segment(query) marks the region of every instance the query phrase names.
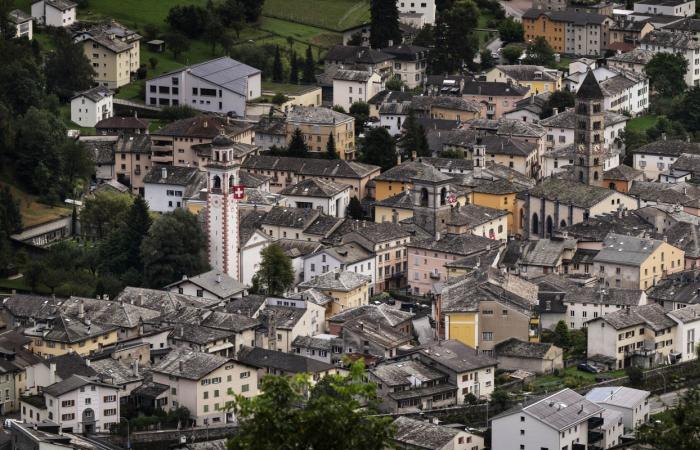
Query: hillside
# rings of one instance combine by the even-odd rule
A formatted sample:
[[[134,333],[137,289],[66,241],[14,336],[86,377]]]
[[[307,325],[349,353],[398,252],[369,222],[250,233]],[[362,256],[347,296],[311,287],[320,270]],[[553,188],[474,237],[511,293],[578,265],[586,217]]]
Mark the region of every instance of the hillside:
[[[370,21],[369,0],[266,0],[263,10],[263,15],[335,31],[341,31]]]

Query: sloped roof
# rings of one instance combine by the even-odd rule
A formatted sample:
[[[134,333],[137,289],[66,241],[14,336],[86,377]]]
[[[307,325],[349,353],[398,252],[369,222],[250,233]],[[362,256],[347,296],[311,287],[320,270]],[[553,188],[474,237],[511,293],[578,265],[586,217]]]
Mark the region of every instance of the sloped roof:
[[[571,204],[583,208],[590,208],[596,205],[615,193],[615,191],[601,187],[575,182],[558,178],[548,178],[528,191],[532,197],[543,198],[553,201],[557,200],[562,204]],[[525,198],[524,193],[520,193],[517,198]]]
[[[650,396],[650,392],[622,386],[604,387],[594,388],[585,395],[586,399],[599,404],[606,405],[618,406],[626,408],[636,408]]]
[[[352,161],[309,158],[299,158],[261,155],[251,155],[242,164],[242,169],[253,170],[261,170],[278,171],[282,170],[294,172],[298,174],[307,176],[347,178],[359,179],[380,171],[380,167]]]
[[[497,344],[494,350],[497,356],[509,356],[519,358],[531,358],[540,359],[544,358],[549,351],[554,347],[554,344],[548,343],[539,343],[522,341],[516,338],[511,338]]]
[[[174,71],[161,75],[155,78],[169,77],[177,73],[185,71],[194,76],[231,91],[243,96],[247,96],[248,77],[262,73],[259,69],[254,68],[227,56],[225,56],[197,64],[184,67]]]
[[[246,289],[245,285],[227,274],[215,269],[196,275],[171,284],[167,287],[175,286],[188,281],[208,291],[221,298],[227,298],[240,293]]]
[[[113,301],[103,299],[85,298],[73,296],[61,303],[60,308],[61,312],[67,315],[79,318],[81,306],[85,317],[98,324],[105,324],[127,328],[132,328],[137,326],[140,320],[147,321],[159,316],[160,312],[123,302]]]
[[[527,242],[524,248],[520,260],[521,265],[531,265],[538,266],[553,267],[557,265],[563,253],[567,249],[572,250],[576,248],[576,239],[539,239]]]
[[[403,311],[397,308],[393,308],[387,304],[381,303],[380,305],[370,304],[346,309],[328,319],[330,322],[341,323],[352,320],[361,320],[367,323],[386,325],[390,327],[394,327],[399,324],[412,319],[415,315],[409,312]]]
[[[402,444],[424,449],[440,449],[444,448],[454,440],[456,436],[460,433],[459,429],[438,425],[428,421],[418,420],[404,416],[400,416],[394,420],[393,425],[395,428],[394,440]]]
[[[502,244],[499,241],[480,236],[471,234],[444,234],[437,240],[434,238],[430,238],[414,241],[406,245],[410,247],[429,250],[443,252],[456,255],[465,256],[480,252],[488,251]]]
[[[643,263],[658,248],[663,244],[663,241],[655,239],[645,238],[610,233],[606,237],[603,243],[603,247],[595,258],[596,263],[603,262],[637,266]]]
[[[349,292],[362,286],[369,283],[370,278],[364,275],[358,274],[354,272],[334,270],[317,276],[309,280],[299,284],[299,288],[315,288],[320,290],[343,291]]]
[[[47,387],[44,387],[43,392],[54,397],[59,397],[64,394],[71,392],[81,387],[91,385],[96,385],[114,389],[117,390],[117,386],[105,383],[103,383],[96,379],[87,377],[80,375],[73,375],[66,379],[53,384]]]
[[[531,65],[497,65],[496,68],[504,73],[508,76],[518,81],[531,81],[535,80],[556,81],[559,79],[543,66]]]
[[[603,99],[605,96],[593,72],[594,71],[589,71],[580,86],[576,94],[577,98],[586,100],[593,99]]]
[[[353,117],[339,112],[329,108],[313,106],[307,106],[295,105],[287,113],[287,123],[292,124],[298,124],[302,123],[311,124],[326,124],[324,125],[339,124],[348,121],[354,120]]]
[[[630,181],[638,179],[643,173],[643,172],[626,165],[621,164],[616,167],[605,171],[603,175],[603,179]]]
[[[258,347],[251,347],[243,346],[239,351],[237,357],[240,362],[254,367],[263,368],[273,368],[288,373],[316,373],[328,371],[336,367],[327,363],[292,353],[288,353],[270,350]]]
[[[299,182],[296,184],[288,186],[279,192],[281,195],[311,197],[326,198],[330,198],[340,193],[351,189],[351,186],[346,184],[338,183],[318,178],[309,178]]]
[[[667,316],[665,310],[659,305],[654,303],[650,304],[630,307],[609,313],[595,320],[603,320],[617,330],[640,325],[649,326],[653,331],[658,331],[673,327],[676,323]]]
[[[82,341],[104,335],[112,331],[116,330],[116,326],[105,324],[88,324],[80,320],[73,317],[69,317],[61,313],[56,318],[51,321],[51,328],[43,336],[43,340],[67,343],[73,343]]]
[[[486,223],[509,214],[509,212],[498,209],[472,204],[465,205],[457,205],[450,210],[450,214],[445,221],[446,225],[450,226],[466,226],[470,228]]]
[[[218,368],[232,360],[215,354],[200,352],[184,348],[174,348],[165,357],[152,367],[153,371],[158,373],[195,380],[199,380]]]
[[[433,342],[416,349],[417,353],[440,364],[457,373],[465,372],[486,367],[495,366],[498,362],[496,360],[484,354],[480,354],[477,350],[457,340],[450,340]]]

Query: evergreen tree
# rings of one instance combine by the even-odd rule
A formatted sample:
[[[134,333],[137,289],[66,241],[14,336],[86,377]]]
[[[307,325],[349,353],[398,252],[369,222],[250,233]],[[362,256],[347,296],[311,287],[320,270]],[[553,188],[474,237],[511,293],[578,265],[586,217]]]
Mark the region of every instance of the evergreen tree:
[[[77,92],[87,90],[93,83],[93,79],[96,74],[92,66],[83,51],[82,43],[78,44],[74,43],[68,33],[61,29],[55,36],[55,50],[49,54],[45,67],[48,92],[56,94],[62,100],[67,100]]]
[[[313,58],[312,49],[310,45],[307,47],[303,71],[303,81],[306,83],[316,83],[315,74],[315,63]]]
[[[264,249],[261,253],[262,258],[259,269],[253,277],[253,284],[256,292],[265,294],[271,296],[281,296],[294,285],[294,272],[290,258],[284,252],[282,248],[275,244],[271,244]]]
[[[380,166],[382,171],[385,171],[396,165],[397,156],[396,147],[394,140],[386,129],[382,127],[376,127],[367,132],[361,150],[361,156],[362,162]]]
[[[275,49],[273,65],[272,72],[272,77],[273,81],[278,82],[283,82],[283,68],[280,53],[279,46],[276,46]]]
[[[399,16],[397,2],[394,0],[370,0],[370,7],[371,20],[370,27],[370,44],[372,48],[382,48],[391,45],[397,45],[401,44],[402,36],[399,26]]]
[[[140,196],[136,196],[133,203],[126,216],[126,220],[120,232],[123,243],[123,252],[126,268],[135,268],[140,274],[143,269],[143,264],[141,258],[141,245],[144,239],[147,235],[152,224],[152,220],[149,213],[148,205],[144,198]]]
[[[9,234],[12,234],[20,231],[22,227],[22,220],[20,210],[19,202],[15,200],[9,187],[5,186],[0,191],[0,228]]]
[[[401,140],[401,148],[405,158],[410,158],[415,150],[417,156],[432,156],[428,143],[424,127],[416,121],[415,115],[413,110],[410,110],[408,115],[404,123],[403,127],[405,131],[402,139]]]
[[[347,213],[350,218],[357,220],[364,220],[364,212],[362,207],[361,202],[357,197],[353,196],[349,202]]]
[[[435,47],[431,53],[431,73],[449,73],[462,72],[467,65],[473,65],[473,61],[479,46],[479,41],[473,30],[478,26],[479,8],[470,0],[459,0],[438,16],[434,30]]]
[[[525,64],[531,64],[547,66],[554,66],[556,59],[555,61],[554,51],[547,41],[543,36],[539,36],[527,46],[526,52],[526,56],[524,60]]]
[[[334,132],[330,132],[326,147],[326,155],[328,159],[338,159],[338,155],[336,149],[335,139],[333,133]]]
[[[291,52],[290,68],[289,79],[290,83],[297,84],[299,81],[299,74],[298,59],[295,51]]]
[[[561,320],[556,324],[552,337],[552,343],[561,348],[569,348],[569,330],[567,326],[565,321]]]
[[[302,132],[298,127],[294,131],[287,150],[289,156],[302,157],[307,157],[309,150],[309,148],[304,139],[304,136]]]

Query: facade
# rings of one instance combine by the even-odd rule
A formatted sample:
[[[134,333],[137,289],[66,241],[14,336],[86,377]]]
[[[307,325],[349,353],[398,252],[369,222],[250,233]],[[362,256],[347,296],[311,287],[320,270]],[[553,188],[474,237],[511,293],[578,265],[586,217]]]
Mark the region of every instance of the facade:
[[[667,312],[667,316],[677,323],[675,341],[674,347],[679,359],[678,360],[682,362],[697,359],[697,348],[700,335],[700,306],[696,304]]]
[[[109,118],[113,116],[113,104],[112,106],[113,95],[112,91],[102,86],[101,86],[79,93],[71,99],[71,121],[82,127],[93,127],[100,121]]]
[[[655,54],[658,53],[670,53],[682,55],[688,63],[685,79],[686,84],[691,87],[700,85],[700,48],[700,44],[693,33],[689,31],[675,31],[663,30],[655,30],[650,32],[642,38],[640,47]]]
[[[645,75],[603,67],[599,67],[592,70],[604,93],[604,111],[636,116],[645,112],[649,105],[649,86],[648,79]],[[566,88],[572,92],[577,92],[586,75],[586,72],[577,72],[569,74],[565,81]]]
[[[426,79],[426,74],[428,54],[428,49],[424,47],[409,45],[398,45],[382,49],[383,53],[393,56],[393,76],[403,81],[408,89],[413,89],[423,84]]]
[[[325,156],[330,135],[333,135],[336,151],[340,159],[347,160],[352,160],[356,158],[354,129],[354,117],[326,108],[314,106],[295,106],[287,113],[286,124],[286,142],[290,141],[296,129],[301,131],[308,146],[310,153],[318,153]]]
[[[359,101],[366,102],[383,89],[383,82],[381,76],[377,73],[364,70],[358,70],[340,69],[333,76],[332,84],[333,88],[333,104],[340,106],[348,112],[352,104]]]
[[[643,0],[634,4],[634,11],[635,13],[671,16],[694,17],[696,5],[693,1],[679,0]]]
[[[678,158],[685,154],[700,154],[700,147],[697,143],[674,140],[667,140],[663,138],[661,140],[647,144],[635,150],[633,158],[633,168],[642,171],[646,179],[655,180],[659,179],[659,175],[671,168]]]
[[[620,413],[622,416],[622,421],[625,429],[631,431],[648,422],[650,417],[649,398],[650,392],[622,386],[610,386],[612,387],[594,388],[586,394],[586,399],[595,403],[606,409]]]
[[[241,284],[237,279],[216,270],[210,270],[210,271],[190,277],[184,276],[182,280],[172,283],[166,287],[169,291],[190,296],[194,296],[227,302],[234,298],[243,297],[246,291],[245,285]]]
[[[375,272],[373,265],[375,258],[375,254],[356,243],[350,242],[348,243],[322,249],[304,257],[303,267],[304,281],[308,281],[317,275],[336,270],[355,272],[370,278],[372,288],[375,284]]]
[[[206,175],[195,167],[162,166],[152,168],[143,179],[145,198],[151,211],[163,213],[171,212],[178,208],[184,207],[186,200],[199,195],[200,190],[206,186]]]
[[[483,437],[473,433],[456,428],[439,425],[428,421],[418,420],[404,416],[400,416],[393,423],[396,431],[392,439],[394,445],[391,448],[416,448],[434,450],[483,450],[484,446]]]
[[[77,4],[68,0],[38,0],[32,2],[31,9],[32,18],[41,24],[54,27],[70,27],[76,20]]]
[[[522,19],[526,41],[530,41],[542,35],[555,52],[572,55],[583,56],[602,56],[608,44],[609,28],[613,22],[609,17],[601,14],[575,11],[570,9],[559,11],[547,11],[534,8],[524,12]]]
[[[90,62],[96,74],[94,81],[100,85],[115,89],[130,83],[135,76],[140,66],[140,41],[142,37],[137,33],[116,22],[112,22],[106,25],[96,27],[76,35],[76,41],[82,42],[83,53]]]
[[[462,91],[462,97],[465,99],[480,102],[486,105],[484,116],[488,119],[498,119],[502,117],[504,113],[510,111],[516,107],[517,102],[526,97],[529,89],[520,85],[506,82],[471,81],[464,84]]]
[[[423,24],[434,24],[436,19],[437,9],[435,0],[427,0],[423,1],[411,0],[397,0],[397,8],[400,14],[417,14],[421,16]]]
[[[356,273],[347,271],[334,270],[317,276],[298,285],[299,289],[314,289],[328,296],[332,301],[325,305],[326,314],[326,318],[333,316],[346,309],[352,308],[368,304],[370,278]]]
[[[576,136],[575,131],[577,114],[575,110],[571,109],[543,119],[538,123],[547,129],[546,145],[549,150],[562,150],[558,152],[547,152],[544,156],[544,176],[546,177],[561,171],[567,164],[570,159],[572,164],[576,150],[575,145],[572,149]],[[623,148],[622,137],[629,117],[611,112],[605,112],[603,118],[604,129],[601,135],[603,148],[608,150],[603,157],[604,161],[603,168],[608,171],[616,166],[612,162],[619,160],[618,155]]]
[[[211,112],[226,113],[233,113],[237,116],[241,117],[245,116],[246,102],[261,96],[261,71],[228,57],[223,57],[182,68],[146,81],[146,104],[157,106],[168,106],[187,105],[199,110]]]
[[[655,52],[639,47],[628,52],[618,54],[607,59],[607,66],[611,69],[632,72],[644,76],[646,64],[650,61]],[[647,32],[654,28],[649,24],[650,29]]]
[[[513,370],[523,370],[538,374],[547,374],[563,368],[563,350],[550,343],[538,343],[521,341],[515,338],[511,338],[498,344],[494,349],[494,355],[497,360],[500,369]]]
[[[9,12],[8,17],[9,21],[16,26],[16,33],[15,37],[20,38],[25,38],[32,41],[33,35],[33,23],[31,15],[30,15],[19,9],[16,9]]]
[[[518,84],[529,88],[528,95],[535,95],[543,93],[558,91],[561,87],[561,74],[556,70],[548,69],[543,66],[527,65],[498,65],[486,73],[486,81],[491,82],[510,82],[514,84]]]
[[[647,297],[646,292],[638,289],[605,288],[583,287],[566,293],[562,301],[566,309],[566,318],[564,319],[570,329],[579,329],[587,327],[590,320],[597,318],[624,308],[638,306],[647,304]]]

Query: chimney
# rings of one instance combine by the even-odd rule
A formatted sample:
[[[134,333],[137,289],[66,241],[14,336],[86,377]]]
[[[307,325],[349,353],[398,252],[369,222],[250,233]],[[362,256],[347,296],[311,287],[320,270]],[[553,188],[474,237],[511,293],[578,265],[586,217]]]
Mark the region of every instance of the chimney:
[[[183,366],[183,362],[181,359],[179,362],[179,372],[182,373],[184,371]]]
[[[203,128],[207,128],[208,126],[208,122],[205,120],[203,123]]]
[[[91,360],[89,358],[85,358],[85,363],[87,367],[90,367],[91,365]]]
[[[143,304],[143,294],[138,294],[137,298],[136,299],[135,305],[138,306],[142,306]]]
[[[162,173],[161,175],[162,179],[167,179],[167,169],[168,168],[164,167],[161,169]]]
[[[361,321],[360,320],[359,325],[360,330],[364,330],[364,323]]]
[[[139,370],[138,361],[136,358],[132,363],[132,373],[134,377],[138,377],[139,375]]]
[[[83,320],[85,316],[85,314],[84,301],[81,299],[78,306],[78,318],[81,320]]]
[[[221,283],[221,274],[219,273],[217,273],[216,279],[216,283]]]
[[[49,385],[54,384],[56,381],[56,363],[53,362],[49,364]]]
[[[558,108],[553,108],[553,114],[554,116],[558,115],[559,111]]]
[[[397,165],[400,165],[401,163],[401,156],[399,153],[397,156]]]
[[[336,271],[334,275],[335,275],[335,280],[339,280],[340,276],[340,272]]]
[[[440,233],[441,232],[437,231],[435,233],[435,240],[438,241],[440,240],[441,236],[440,237]]]

